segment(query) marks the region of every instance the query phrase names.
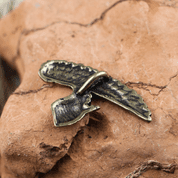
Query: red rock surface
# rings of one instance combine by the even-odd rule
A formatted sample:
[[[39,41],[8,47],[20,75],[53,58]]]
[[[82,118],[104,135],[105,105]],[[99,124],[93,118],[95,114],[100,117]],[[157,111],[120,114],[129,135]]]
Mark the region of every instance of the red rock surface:
[[[178,49],[178,13],[176,1],[116,1],[112,0],[84,1],[80,0],[70,1],[58,1],[26,0],[14,11],[0,21],[0,54],[13,66],[17,68],[22,79],[19,87],[9,98],[4,108],[0,122],[0,155],[1,178],[9,178],[22,177],[59,178],[108,177],[113,178],[118,177],[124,178],[130,174],[144,178],[153,177],[174,178],[178,177],[178,170],[172,171],[178,163],[178,148],[177,144],[178,138]],[[69,95],[73,90],[60,85],[47,85],[38,77],[38,71],[42,63],[53,59],[60,59],[88,65],[99,70],[103,70],[113,77],[121,81],[137,91],[144,99],[152,113],[152,122],[148,123],[119,107],[101,98],[94,98],[93,103],[102,107],[99,111],[88,114],[84,119],[74,125],[60,128],[54,127],[50,107],[51,103],[57,99]],[[149,170],[144,173],[142,167],[159,169],[161,170]],[[148,164],[151,160],[159,165]]]

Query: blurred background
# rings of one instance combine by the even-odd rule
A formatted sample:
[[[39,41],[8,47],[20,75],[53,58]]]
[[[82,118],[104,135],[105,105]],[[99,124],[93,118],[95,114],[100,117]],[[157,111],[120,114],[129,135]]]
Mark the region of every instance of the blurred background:
[[[12,92],[18,87],[20,83],[20,79],[19,79],[17,71],[9,66],[5,61],[1,55],[0,53],[0,117],[5,103]],[[6,16],[6,14],[7,14],[18,6],[23,0],[0,0],[0,20]]]

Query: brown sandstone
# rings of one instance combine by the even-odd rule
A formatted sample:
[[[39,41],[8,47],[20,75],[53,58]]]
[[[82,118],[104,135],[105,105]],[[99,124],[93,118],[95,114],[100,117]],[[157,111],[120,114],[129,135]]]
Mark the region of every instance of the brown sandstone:
[[[22,177],[59,178],[108,177],[113,178],[118,177],[124,178],[140,168],[137,176],[144,178],[151,177],[176,178],[178,173],[175,169],[178,162],[178,148],[177,144],[178,138],[178,60],[178,38],[177,27],[178,11],[176,7],[176,2],[171,4],[167,1],[115,1],[111,0],[87,1],[78,0],[72,1],[58,1],[26,0],[17,9],[0,21],[0,54],[13,66],[17,69],[21,77],[21,84],[9,98],[4,108],[0,122],[0,168],[1,178],[9,178]],[[102,107],[96,112],[90,113],[79,122],[71,126],[59,128],[54,127],[50,107],[51,103],[59,98],[69,95],[73,91],[65,86],[54,84],[47,84],[39,78],[38,71],[43,61],[59,59],[81,63],[106,72],[113,77],[121,81],[138,92],[144,99],[152,113],[152,122],[148,123],[125,110],[103,99],[94,97],[93,104]],[[148,169],[150,161],[158,163],[157,167],[153,165],[149,167],[156,169],[144,171],[140,169],[146,164]]]

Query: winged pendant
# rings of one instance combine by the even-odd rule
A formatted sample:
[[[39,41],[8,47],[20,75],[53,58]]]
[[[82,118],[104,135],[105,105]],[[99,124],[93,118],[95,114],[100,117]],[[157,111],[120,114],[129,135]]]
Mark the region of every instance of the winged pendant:
[[[53,60],[43,63],[39,71],[39,76],[46,82],[53,82],[71,87],[73,89],[73,93],[65,98],[61,98],[52,103],[51,107],[55,126],[65,126],[73,124],[82,119],[87,113],[91,112],[100,108],[101,107],[92,105],[91,104],[92,93],[110,101],[137,115],[139,117],[147,121],[151,121],[151,113],[147,106],[144,102],[141,96],[134,90],[129,88],[118,80],[113,78],[103,71],[99,71],[88,66],[84,66],[83,64],[77,64],[72,62],[68,62],[63,60]]]

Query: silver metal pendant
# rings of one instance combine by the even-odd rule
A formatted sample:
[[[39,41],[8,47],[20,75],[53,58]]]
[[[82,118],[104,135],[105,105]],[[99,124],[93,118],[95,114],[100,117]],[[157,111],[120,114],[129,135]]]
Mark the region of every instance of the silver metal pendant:
[[[45,63],[43,63],[39,71],[39,76],[46,82],[53,82],[71,87],[73,89],[73,93],[69,96],[56,100],[51,106],[55,126],[65,126],[73,124],[82,119],[86,114],[95,110],[99,109],[99,106],[95,106],[91,105],[91,99],[93,93],[110,101],[130,111],[138,116],[144,120],[151,121],[151,113],[147,106],[144,102],[141,96],[137,94],[135,90],[130,89],[119,81],[107,75],[107,73],[103,71],[99,72],[99,71],[88,66],[84,66],[83,64],[76,64],[72,62],[68,62],[63,60],[55,60],[53,61],[48,61]]]

